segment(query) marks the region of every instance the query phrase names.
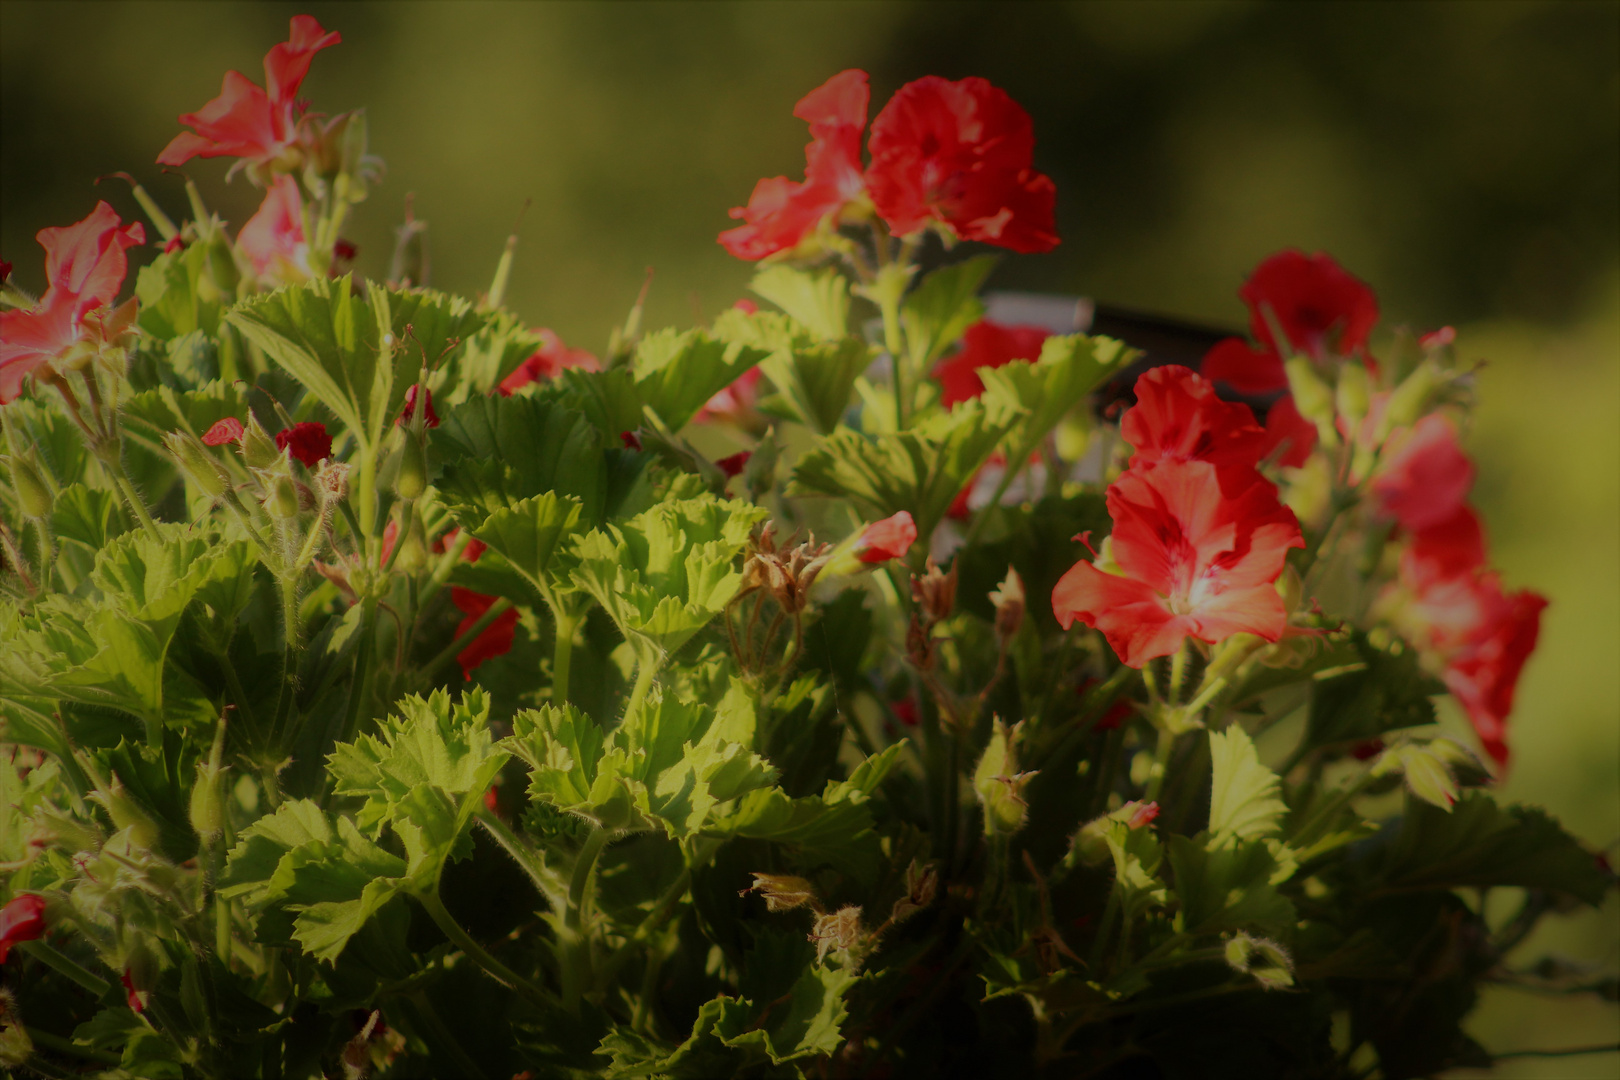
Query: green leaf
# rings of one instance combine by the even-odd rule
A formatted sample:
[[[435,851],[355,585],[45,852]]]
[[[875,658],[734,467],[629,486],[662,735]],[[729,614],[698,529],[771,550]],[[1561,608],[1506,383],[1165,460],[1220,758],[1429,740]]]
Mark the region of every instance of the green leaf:
[[[559,583],[551,565],[560,547],[567,551],[567,541],[579,531],[582,503],[578,498],[549,493],[521,500],[511,506],[496,511],[470,530],[474,536],[499,553],[544,595],[554,595]]]
[[[1169,860],[1174,874],[1175,892],[1182,904],[1177,927],[1190,934],[1203,935],[1244,928],[1257,928],[1280,934],[1292,927],[1295,918],[1293,905],[1278,893],[1271,880],[1279,867],[1272,852],[1265,843],[1241,840],[1209,848],[1195,839],[1173,834],[1169,839]]]
[[[464,825],[509,754],[496,746],[488,725],[490,702],[484,690],[473,686],[453,704],[447,691],[440,689],[426,699],[413,695],[396,701],[396,712],[379,722],[376,734],[363,734],[351,743],[338,744],[327,763],[336,794],[365,798],[357,817],[360,827],[375,836],[383,824],[393,819],[400,803],[425,784],[453,798],[451,815],[457,830]]]
[[[536,396],[555,401],[584,414],[598,430],[603,446],[611,450],[620,447],[622,433],[635,430],[645,425],[644,404],[631,370],[622,367],[593,373],[579,369],[565,369],[558,378],[545,386]]]
[[[479,397],[445,411],[440,426],[432,431],[432,449],[446,464],[435,484],[463,526],[481,526],[488,516],[536,496],[554,492],[579,499],[586,521],[601,521],[605,510],[606,466],[598,437],[581,413],[532,396],[510,397]]]
[[[765,266],[758,271],[750,285],[751,291],[779,307],[821,342],[839,341],[847,336],[850,301],[848,279],[834,267],[815,270],[803,270],[780,264]]]
[[[983,316],[984,306],[976,294],[999,259],[992,255],[980,255],[941,268],[929,274],[906,298],[902,306],[901,315],[911,354],[910,359],[914,370],[924,370],[959,340],[967,328]]]
[[[805,968],[788,993],[786,1001],[779,1004],[766,1015],[754,1016],[755,1009],[731,1008],[722,1010],[714,1029],[724,1044],[736,1048],[757,1048],[763,1050],[774,1065],[835,1052],[843,1044],[842,1025],[847,1015],[845,996],[860,977],[847,970],[814,965]]]
[[[1393,730],[1434,723],[1435,713],[1430,697],[1445,688],[1421,668],[1417,652],[1396,636],[1375,644],[1365,632],[1355,631],[1339,664],[1318,675],[1312,685],[1312,698],[1306,737],[1309,745],[1316,746],[1371,739]]]
[[[701,498],[659,503],[626,522],[590,532],[575,541],[573,582],[597,601],[642,654],[655,659],[678,649],[726,606],[741,586],[742,574],[735,564],[754,526],[767,511],[738,500],[723,501],[707,495]]]
[[[715,338],[701,330],[678,331],[666,329],[648,335],[638,344],[633,365],[637,391],[642,399],[662,420],[672,432],[677,431],[716,393],[728,386],[767,355],[764,350]]]
[[[765,312],[750,314],[731,308],[715,319],[712,332],[718,337],[768,351],[768,355],[759,365],[782,395],[793,418],[822,435],[833,431],[850,405],[855,381],[870,364],[875,351],[860,337],[820,338],[801,324],[782,314]]]
[[[595,721],[571,705],[547,705],[537,710],[525,710],[513,716],[513,735],[501,741],[502,748],[530,765],[529,794],[562,810],[587,814],[611,801],[617,792],[613,781],[622,763],[616,757],[607,775],[608,784],[598,786],[599,765],[604,753],[604,732]]]
[[[128,531],[129,525],[118,496],[112,492],[75,483],[64,488],[57,494],[52,511],[52,528],[58,539],[75,541],[94,551],[99,551],[110,540]]]
[[[1098,385],[1141,354],[1112,338],[1075,335],[1048,337],[1036,362],[1014,361],[1000,367],[978,369],[988,398],[1003,398],[1009,406],[1026,410],[1026,414],[1009,440],[1008,462],[1025,462],[1064,416],[1090,394]]]
[[[1613,880],[1600,869],[1596,857],[1560,827],[1556,820],[1539,808],[1516,805],[1503,808],[1484,792],[1468,792],[1447,812],[1419,799],[1408,798],[1404,817],[1386,827],[1381,837],[1386,842],[1373,864],[1374,877],[1385,890],[1445,889],[1459,887],[1517,886],[1561,892],[1594,906],[1600,903]]]
[[[199,330],[212,334],[217,333],[223,306],[236,282],[237,272],[223,236],[216,234],[175,252],[162,253],[139,271],[134,291],[140,303],[138,320],[140,327],[161,340],[171,340]]]
[[[544,345],[544,339],[513,314],[500,309],[485,326],[470,336],[456,355],[460,378],[452,381],[453,389],[446,397],[445,404],[459,404],[470,399],[495,393],[501,381]]]
[[[1278,834],[1287,807],[1280,797],[1280,781],[1276,774],[1260,762],[1254,745],[1246,731],[1234,724],[1222,732],[1210,732],[1209,740],[1213,774],[1209,826],[1217,844],[1240,840],[1255,840]]]
[[[167,386],[160,386],[135,395],[126,401],[123,408],[124,430],[154,452],[162,452],[161,436],[171,431],[182,431],[199,437],[218,421],[227,417],[245,420],[248,410],[244,385],[215,380],[196,389],[178,392]]]
[[[816,494],[851,498],[875,517],[885,517],[902,510],[910,512],[924,541],[931,535],[954,499],[1024,414],[1002,401],[985,404],[974,400],[930,419],[910,431],[869,436],[840,427],[798,460],[788,494]]]

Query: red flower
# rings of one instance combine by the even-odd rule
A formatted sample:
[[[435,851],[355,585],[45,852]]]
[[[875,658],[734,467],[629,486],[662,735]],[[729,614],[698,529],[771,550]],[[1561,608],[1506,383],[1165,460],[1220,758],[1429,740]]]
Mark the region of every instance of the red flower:
[[[116,212],[102,200],[86,218],[70,226],[42,229],[36,238],[46,252],[47,291],[33,309],[0,311],[0,405],[18,396],[23,378],[65,353],[82,340],[108,331],[105,318],[98,325],[95,310],[112,305],[127,273],[126,248],[145,243],[144,227],[138,222],[123,227]]]
[[[920,712],[914,699],[909,698],[890,703],[890,709],[896,719],[903,725],[909,727],[916,727],[920,721]]]
[[[577,368],[587,371],[600,371],[600,361],[590,351],[567,347],[556,333],[549,329],[542,328],[537,332],[542,339],[542,346],[526,359],[498,385],[497,392],[504,396],[509,396],[518,389],[531,383],[555,379],[565,368]]]
[[[640,451],[642,448],[642,441],[637,431],[625,431],[620,433],[620,439],[625,448],[635,451]]]
[[[236,244],[248,258],[259,276],[281,281],[297,281],[312,276],[309,260],[309,246],[303,228],[303,203],[297,182],[290,175],[282,174],[274,178],[259,209],[240,230]]]
[[[512,649],[519,611],[514,607],[505,611],[459,653],[458,658],[466,679],[471,679],[473,671],[483,662],[503,655]],[[456,632],[457,638],[469,631],[499,598],[453,585],[451,600],[465,615]]]
[[[754,410],[758,395],[758,384],[762,376],[761,370],[756,367],[747,370],[729,385],[712,396],[694,417],[694,422],[727,421],[743,427]]]
[[[0,963],[4,963],[12,947],[20,942],[38,939],[44,935],[46,929],[44,917],[45,901],[41,896],[25,894],[15,898],[0,909]]]
[[[1369,487],[1379,513],[1395,519],[1406,529],[1417,532],[1442,524],[1452,518],[1463,506],[1475,475],[1474,466],[1458,445],[1455,432],[1449,421],[1439,414],[1431,414],[1421,419],[1408,433],[1398,438]]]
[[[1045,340],[1051,335],[1046,329],[1037,326],[1004,324],[982,319],[965,330],[959,352],[936,366],[933,375],[941,382],[943,403],[948,407],[979,397],[986,389],[976,370],[983,367],[998,368],[1015,360],[1034,360],[1038,358]]]
[[[854,553],[861,562],[872,564],[903,557],[915,542],[918,534],[913,518],[907,511],[900,511],[890,517],[873,523],[867,526],[854,546]]]
[[[290,450],[292,456],[309,468],[315,468],[321,460],[330,456],[333,440],[321,422],[301,422],[276,434],[275,443],[279,450]]]
[[[1319,438],[1316,426],[1301,415],[1290,394],[1274,402],[1267,412],[1264,441],[1261,447],[1261,456],[1266,457],[1281,449],[1277,462],[1284,467],[1297,468],[1306,464]]]
[[[908,235],[936,221],[962,239],[981,241],[1024,253],[1045,252],[1058,244],[1054,220],[1055,187],[1049,177],[1031,169],[1034,143],[1033,128],[1029,115],[1003,91],[974,76],[954,82],[932,75],[902,86],[873,122],[869,143],[872,159],[866,180],[877,211],[896,235]]]
[[[1222,402],[1211,383],[1185,367],[1169,365],[1151,369],[1138,378],[1134,391],[1138,402],[1121,419],[1121,435],[1133,447],[1132,468],[1162,462],[1206,461],[1221,467],[1253,468],[1257,464],[1265,437],[1247,404]]]
[[[414,414],[418,384],[412,383],[406,391],[402,412],[396,420],[396,425],[403,426],[411,421]],[[430,390],[427,390],[425,401],[425,425],[429,428],[435,428],[440,425],[440,420],[435,410]]]
[[[131,970],[127,968],[121,976],[120,980],[126,992],[128,1007],[136,1013],[144,1012],[147,997],[147,993],[136,988]]]
[[[1321,252],[1311,257],[1291,248],[1270,257],[1258,267],[1238,293],[1249,308],[1251,333],[1260,346],[1259,350],[1234,337],[1218,343],[1205,358],[1201,369],[1206,377],[1221,380],[1244,393],[1264,393],[1288,387],[1282,363],[1284,351],[1322,359],[1330,354],[1340,356],[1360,355],[1379,314],[1376,297],[1368,286],[1345,271],[1335,260]],[[1277,342],[1273,326],[1281,330],[1286,340]]]
[[[12,264],[8,261],[0,260],[0,284],[9,280],[12,270]]]
[[[1129,829],[1143,828],[1156,819],[1160,812],[1160,805],[1156,802],[1143,802],[1135,804],[1135,808],[1127,823]]]
[[[1400,579],[1418,589],[1482,569],[1486,561],[1486,545],[1482,527],[1476,514],[1466,506],[1460,506],[1451,517],[1414,533],[1402,556],[1400,567]]]
[[[731,209],[730,216],[746,224],[720,233],[718,240],[733,256],[752,261],[795,247],[827,217],[836,215],[851,201],[859,197],[864,189],[860,153],[860,138],[866,122],[870,93],[865,72],[852,69],[839,73],[798,101],[793,114],[809,123],[813,141],[806,148],[806,179],[801,183],[781,176],[758,181],[747,206]]]
[[[742,451],[717,460],[715,464],[727,478],[735,477],[742,472],[751,456],[751,451]]]
[[[1273,585],[1282,572],[1288,548],[1304,546],[1293,512],[1279,505],[1275,486],[1256,474],[1246,489],[1226,494],[1217,467],[1207,462],[1185,462],[1129,470],[1108,489],[1107,504],[1114,523],[1112,552],[1124,574],[1107,574],[1086,561],[1078,563],[1059,580],[1053,592],[1053,612],[1066,630],[1077,618],[1102,631],[1124,663],[1139,668],[1151,659],[1176,652],[1188,635],[1212,644],[1242,631],[1276,642],[1285,629],[1287,613]]]
[[[475,537],[470,537],[463,551],[462,560],[468,563],[476,563],[489,546]],[[449,530],[432,545],[433,552],[442,553],[448,549],[449,545],[455,541],[460,532],[459,527],[454,527]]]
[[[244,425],[234,417],[226,417],[213,424],[202,436],[201,441],[206,445],[217,446],[235,442],[244,434]]]
[[[197,112],[181,115],[178,120],[196,131],[180,133],[168,144],[156,160],[161,164],[179,167],[194,157],[232,156],[260,166],[272,162],[297,141],[299,106],[295,97],[316,52],[342,41],[339,33],[326,33],[315,18],[304,14],[291,19],[289,40],[272,48],[263,60],[267,87],[261,88],[236,70],[226,72],[220,94]]]

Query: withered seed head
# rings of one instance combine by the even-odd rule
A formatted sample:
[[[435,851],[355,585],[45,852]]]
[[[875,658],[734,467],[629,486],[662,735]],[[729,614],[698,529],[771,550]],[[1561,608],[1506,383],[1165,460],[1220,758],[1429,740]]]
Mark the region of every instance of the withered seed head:
[[[995,630],[998,642],[1004,645],[1016,635],[1023,621],[1026,605],[1024,588],[1020,577],[1013,567],[1009,566],[1007,575],[998,588],[990,593],[989,597],[995,609]]]
[[[764,898],[769,912],[779,912],[793,910],[806,905],[819,913],[822,909],[813,887],[809,881],[801,877],[761,873],[755,872],[753,885],[741,891],[738,896],[745,896],[751,892],[759,892]]]
[[[925,574],[920,577],[914,575],[911,583],[912,595],[929,627],[949,617],[953,611],[957,580],[957,569],[954,561],[950,572],[941,572],[934,560],[929,558]]]

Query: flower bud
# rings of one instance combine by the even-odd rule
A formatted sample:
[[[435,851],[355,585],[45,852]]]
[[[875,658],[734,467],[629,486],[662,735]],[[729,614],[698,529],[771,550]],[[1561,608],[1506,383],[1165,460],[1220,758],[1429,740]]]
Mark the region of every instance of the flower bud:
[[[1071,841],[1071,851],[1067,861],[1078,862],[1094,867],[1101,866],[1111,859],[1110,839],[1117,828],[1138,829],[1146,827],[1158,816],[1160,808],[1156,802],[1145,802],[1133,800],[1110,812],[1088,822],[1079,829]]]
[[[399,464],[393,489],[400,498],[409,501],[419,498],[426,489],[427,469],[426,452],[422,440],[407,433],[400,451]]]
[[[890,923],[898,923],[930,905],[935,898],[939,881],[939,871],[933,863],[921,864],[914,858],[906,871],[906,893],[897,900],[891,910]]]
[[[1225,960],[1235,971],[1253,976],[1265,990],[1283,989],[1293,985],[1293,966],[1290,956],[1282,946],[1265,938],[1253,937],[1240,931],[1226,943]]]
[[[229,477],[222,467],[195,437],[185,433],[172,432],[164,436],[163,440],[166,448],[176,461],[184,475],[201,491],[211,498],[221,498],[229,487]]]
[[[315,476],[315,490],[323,506],[329,506],[344,500],[348,495],[350,467],[345,463],[325,459],[321,464]]]
[[[1341,368],[1335,393],[1338,415],[1344,419],[1347,431],[1354,432],[1369,410],[1371,394],[1370,380],[1366,368],[1359,363],[1351,362]]]
[[[150,849],[157,847],[160,837],[160,828],[128,792],[118,777],[114,775],[107,787],[92,794],[91,798],[101,804],[107,811],[113,822],[115,829],[128,832],[132,847]]]
[[[13,455],[7,460],[17,494],[20,508],[25,516],[32,519],[44,519],[52,512],[53,498],[49,488],[37,470],[31,450],[28,455]]]
[[[992,737],[975,769],[973,779],[974,789],[983,809],[986,836],[1010,835],[1022,828],[1026,820],[1028,805],[1021,793],[1037,772],[1017,772],[1016,744],[1022,727],[1021,721],[1010,728],[998,718],[994,722]]]
[[[269,480],[269,489],[264,501],[266,512],[272,517],[285,520],[297,517],[300,509],[300,503],[297,489],[291,478],[285,475],[277,475]]]
[[[1439,371],[1431,359],[1425,359],[1392,391],[1382,420],[1378,426],[1375,442],[1381,444],[1395,428],[1412,425],[1423,415],[1441,381]]]
[[[1015,568],[1009,566],[1007,576],[996,590],[988,594],[995,610],[995,631],[998,642],[1004,646],[1016,635],[1023,622],[1026,605],[1026,599],[1022,581]]]
[[[281,451],[250,410],[240,443],[243,460],[250,468],[257,469],[271,468],[281,458]]]
[[[222,758],[227,719],[221,715],[208,759],[197,763],[197,778],[191,793],[189,804],[189,819],[193,828],[206,845],[223,832],[223,777]]]
[[[1334,423],[1335,406],[1333,389],[1318,375],[1310,360],[1301,356],[1294,356],[1285,361],[1285,368],[1296,408],[1303,417],[1317,426],[1320,440],[1325,447],[1337,446],[1337,435]]]
[[[21,942],[42,938],[46,930],[45,912],[46,904],[43,897],[32,894],[24,894],[16,897],[0,909],[0,963],[4,963],[11,947]]]

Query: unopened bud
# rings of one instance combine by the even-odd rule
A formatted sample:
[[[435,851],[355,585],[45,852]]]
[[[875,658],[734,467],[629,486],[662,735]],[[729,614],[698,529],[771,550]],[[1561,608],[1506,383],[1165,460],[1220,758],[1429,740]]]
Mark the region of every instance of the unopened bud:
[[[404,436],[394,488],[397,495],[408,502],[419,498],[426,489],[427,473],[426,451],[422,439],[408,432]]]
[[[1004,645],[1015,636],[1022,625],[1025,613],[1026,599],[1022,581],[1016,570],[1009,565],[1007,576],[996,590],[988,594],[995,610],[995,630],[998,641]]]
[[[296,517],[300,509],[300,502],[296,486],[290,476],[276,475],[269,481],[269,489],[264,501],[264,507],[270,516],[281,519],[290,519]]]
[[[1009,727],[998,718],[994,722],[992,737],[975,769],[973,779],[974,789],[983,809],[984,827],[987,836],[1010,835],[1022,828],[1027,817],[1028,804],[1021,793],[1037,772],[1018,772],[1016,747],[1023,723]]]
[[[1413,425],[1423,415],[1441,381],[1439,372],[1432,359],[1425,359],[1392,391],[1383,417],[1376,434],[1376,442],[1382,443],[1395,428]]]
[[[739,892],[739,896],[745,896],[752,892],[757,892],[765,899],[768,911],[773,913],[793,910],[807,905],[820,912],[821,906],[811,883],[806,879],[794,876],[768,874],[755,872],[753,885]]]
[[[1266,990],[1283,989],[1293,985],[1293,965],[1289,955],[1283,947],[1267,939],[1254,937],[1239,931],[1225,946],[1225,960],[1235,971],[1253,976]]]
[[[131,796],[115,774],[107,787],[94,793],[91,797],[106,809],[116,829],[120,831],[127,830],[132,845],[139,848],[153,849],[158,846],[161,833],[158,825]]]
[[[891,909],[890,922],[898,923],[930,905],[934,899],[937,891],[939,876],[937,867],[932,864],[920,864],[914,859],[908,867],[906,875],[906,894],[897,900]]]
[[[240,442],[243,461],[252,469],[264,469],[272,467],[281,457],[281,451],[250,410]]]
[[[197,764],[197,778],[192,790],[189,803],[189,817],[192,827],[205,843],[210,842],[223,831],[223,771],[222,764],[226,719],[222,714],[218,724],[209,757]]]
[[[1079,862],[1092,867],[1101,866],[1111,859],[1110,839],[1117,833],[1121,836],[1127,831],[1146,827],[1157,818],[1160,808],[1158,803],[1133,800],[1110,812],[1088,822],[1079,829],[1072,840],[1068,863]]]
[[[51,515],[53,499],[48,486],[34,464],[31,450],[28,455],[11,455],[8,464],[17,494],[20,508],[25,516],[32,519],[42,519]]]
[[[165,447],[174,458],[185,476],[201,491],[215,499],[222,497],[230,485],[229,476],[196,437],[185,433],[173,432],[164,436]]]
[[[955,563],[949,572],[942,572],[930,557],[924,576],[913,576],[911,586],[912,595],[926,624],[931,626],[949,618],[954,608],[954,600],[957,582],[957,572]]]
[[[1366,368],[1358,362],[1348,362],[1340,369],[1335,395],[1338,414],[1344,419],[1348,431],[1354,432],[1369,410],[1371,394],[1370,380]]]
[[[1318,375],[1310,360],[1302,356],[1294,356],[1285,361],[1285,368],[1295,405],[1301,416],[1315,424],[1322,444],[1327,447],[1337,446],[1337,435],[1334,423],[1335,406],[1333,389]]]

